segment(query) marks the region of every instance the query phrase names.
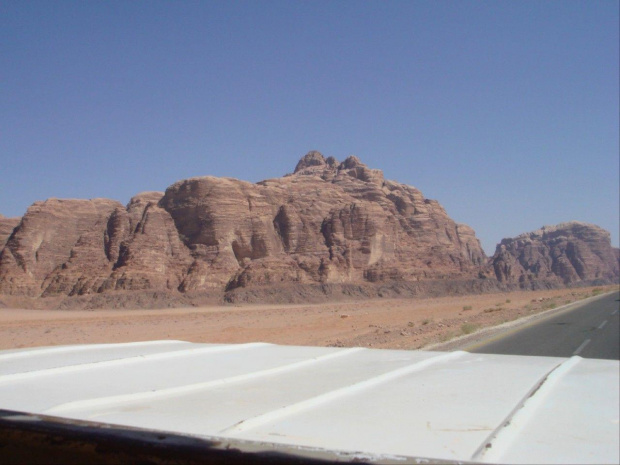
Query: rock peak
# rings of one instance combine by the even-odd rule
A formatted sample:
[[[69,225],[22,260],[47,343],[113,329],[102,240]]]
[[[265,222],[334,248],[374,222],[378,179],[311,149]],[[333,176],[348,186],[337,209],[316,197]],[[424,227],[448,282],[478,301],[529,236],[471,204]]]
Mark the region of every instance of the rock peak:
[[[304,155],[297,164],[295,168],[294,173],[296,173],[304,169],[314,166],[320,166],[328,164],[325,158],[319,151],[311,151]]]
[[[317,176],[326,181],[332,181],[340,179],[344,176],[351,177],[361,181],[373,183],[379,186],[383,184],[384,178],[381,170],[371,169],[357,157],[352,154],[341,163],[332,156],[325,158],[319,151],[310,151],[299,161],[295,169],[294,174],[305,176]]]
[[[323,154],[314,150],[309,152],[300,159],[295,168],[294,174],[309,168],[320,167],[336,170],[349,170],[357,168],[367,168],[367,166],[355,155],[348,156],[341,164],[337,159],[332,156],[325,158]]]
[[[340,166],[340,169],[352,169],[361,166],[365,167],[366,165],[362,163],[360,159],[357,157],[353,155],[351,155],[344,160]]]

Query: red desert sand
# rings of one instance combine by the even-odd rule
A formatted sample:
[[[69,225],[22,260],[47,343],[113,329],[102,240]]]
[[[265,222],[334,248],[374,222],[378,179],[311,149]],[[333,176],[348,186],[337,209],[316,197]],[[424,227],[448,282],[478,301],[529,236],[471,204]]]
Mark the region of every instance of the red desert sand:
[[[5,309],[0,310],[0,349],[91,343],[107,343],[168,339],[205,343],[239,343],[257,341],[291,345],[363,347],[401,349],[416,349],[427,348],[486,327],[493,326],[559,308],[568,303],[617,289],[617,285],[604,287],[503,293],[451,297],[416,299],[384,299],[305,305],[273,305],[221,306],[151,310],[100,310],[76,311]]]

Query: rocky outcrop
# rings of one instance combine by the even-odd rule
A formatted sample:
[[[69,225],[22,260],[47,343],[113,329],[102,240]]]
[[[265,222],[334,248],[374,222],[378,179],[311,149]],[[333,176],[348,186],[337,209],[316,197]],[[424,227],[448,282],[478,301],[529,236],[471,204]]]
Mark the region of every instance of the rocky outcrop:
[[[83,200],[66,200],[52,199],[32,205],[0,254],[0,291],[5,294],[30,296],[79,295],[118,290],[177,290],[191,261],[189,254],[179,237],[171,216],[157,204],[164,193],[143,193],[131,199],[127,208],[115,201],[105,199]]]
[[[114,264],[112,274],[97,291],[108,290],[177,290],[184,278],[187,269],[192,261],[188,251],[180,239],[173,220],[169,213],[159,206],[159,202],[163,196],[163,192],[148,192],[137,195],[130,200],[126,210],[116,210],[110,219],[107,232],[108,243],[107,252],[109,258]]]
[[[476,266],[486,258],[470,228],[457,226],[436,201],[425,199],[417,189],[383,179],[382,171],[370,169],[353,156],[340,163],[331,157],[326,159],[317,152],[311,152],[301,159],[292,175],[253,184],[233,179],[206,177],[183,180],[168,188],[160,204],[173,218],[179,233],[193,258],[193,262],[181,287],[182,291],[198,291],[224,285],[229,291],[238,287],[277,285],[288,283],[346,283],[371,281],[436,279],[476,275]]]
[[[368,167],[353,155],[342,162],[311,151],[299,161],[293,174],[253,184],[231,178],[199,177],[176,182],[163,193],[153,192],[136,195],[126,207],[112,200],[48,200],[31,206],[4,246],[0,255],[0,293],[29,296],[81,295],[136,291],[170,292],[197,295],[234,290],[295,285],[338,285],[395,281],[412,282],[452,279],[475,279],[486,258],[472,229],[454,222],[437,201],[424,198],[416,188],[384,179],[382,172]]]
[[[578,283],[617,282],[619,274],[618,249],[611,248],[610,233],[595,225],[578,222],[570,222],[552,226],[547,226],[533,232],[520,235],[514,238],[504,239],[499,244],[491,261],[495,275],[500,282],[516,283],[528,288],[530,283],[543,281],[563,285],[573,285]]]
[[[593,225],[574,222],[550,227],[502,241],[489,262],[472,228],[454,222],[437,201],[425,198],[417,188],[384,179],[382,171],[370,168],[353,155],[342,162],[314,151],[301,158],[292,174],[254,184],[230,178],[198,177],[176,182],[163,192],[147,192],[134,196],[126,206],[108,199],[76,200],[51,199],[33,204],[21,219],[0,218],[0,294],[11,299],[45,300],[60,308],[136,305],[182,305],[211,301],[305,301],[342,296],[358,297],[431,295],[610,282],[618,282],[618,250],[611,247],[609,233]]]
[[[14,230],[20,222],[20,218],[7,218],[0,214],[0,251],[2,250]]]
[[[0,292],[7,294],[32,296],[51,295],[60,293],[69,295],[82,292],[84,288],[95,287],[106,279],[111,269],[111,265],[106,257],[103,238],[103,233],[109,217],[116,208],[123,208],[118,202],[104,199],[84,200],[68,200],[50,199],[44,202],[37,202],[30,207],[8,240],[0,256]]]

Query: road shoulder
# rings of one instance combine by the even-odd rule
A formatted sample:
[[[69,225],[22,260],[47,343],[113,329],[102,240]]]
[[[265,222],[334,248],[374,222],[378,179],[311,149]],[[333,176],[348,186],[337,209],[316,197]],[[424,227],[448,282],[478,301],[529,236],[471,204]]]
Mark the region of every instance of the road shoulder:
[[[619,291],[615,290],[564,305],[563,306],[530,315],[495,326],[485,327],[471,334],[463,335],[450,340],[429,345],[424,347],[423,350],[434,351],[445,351],[447,352],[460,350],[469,351],[512,334],[542,321],[573,310],[618,292]]]

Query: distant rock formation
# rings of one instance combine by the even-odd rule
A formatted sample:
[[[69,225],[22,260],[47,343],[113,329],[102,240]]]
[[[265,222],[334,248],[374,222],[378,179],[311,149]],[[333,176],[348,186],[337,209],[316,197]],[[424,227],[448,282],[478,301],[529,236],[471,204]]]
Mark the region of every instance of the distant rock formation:
[[[595,225],[574,221],[552,226],[547,226],[533,232],[522,234],[514,238],[504,239],[499,244],[491,261],[495,275],[500,282],[517,283],[528,288],[530,283],[542,281],[564,285],[572,285],[578,283],[617,282],[619,274],[618,249],[611,248],[610,233]]]
[[[67,200],[52,199],[32,205],[8,238],[0,255],[0,294],[33,296],[74,296],[121,291],[164,291],[196,294],[292,284],[326,284],[377,283],[396,280],[410,282],[450,279],[475,279],[487,259],[472,229],[452,221],[437,201],[426,199],[416,188],[384,179],[381,171],[369,168],[353,155],[340,163],[332,157],[326,158],[318,152],[310,152],[299,161],[293,174],[253,184],[231,178],[199,177],[179,181],[168,188],[165,193],[153,192],[136,195],[126,207],[111,199]]]
[[[472,228],[454,222],[437,201],[425,198],[417,188],[384,179],[382,171],[369,168],[353,155],[341,162],[312,150],[298,162],[293,174],[252,184],[232,178],[198,177],[176,182],[163,192],[147,192],[134,196],[126,206],[109,199],[75,200],[51,199],[33,204],[22,218],[0,218],[0,294],[6,299],[28,299],[29,305],[43,300],[59,308],[122,306],[175,306],[205,302],[205,298],[238,302],[290,302],[342,296],[369,297],[456,294],[520,288],[553,287],[618,281],[618,250],[611,247],[609,233],[596,226],[574,222],[550,227],[502,241],[492,259],[486,257]]]

